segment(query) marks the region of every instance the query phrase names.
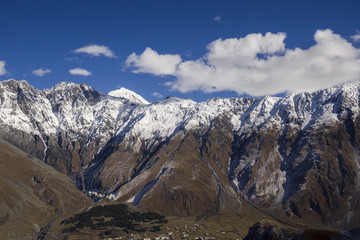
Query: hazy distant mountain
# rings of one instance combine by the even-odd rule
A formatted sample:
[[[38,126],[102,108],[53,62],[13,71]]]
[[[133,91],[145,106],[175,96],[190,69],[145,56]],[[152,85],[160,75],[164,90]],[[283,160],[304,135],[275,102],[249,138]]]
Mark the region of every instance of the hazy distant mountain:
[[[360,201],[359,105],[360,83],[353,83],[309,93],[294,94],[286,97],[211,99],[205,102],[197,103],[191,100],[171,97],[150,104],[139,95],[123,88],[105,95],[84,84],[60,83],[50,89],[42,91],[35,89],[25,81],[8,80],[0,83],[0,137],[76,180],[77,186],[95,198],[108,198],[121,201],[127,201],[142,209],[155,210],[168,215],[193,216],[205,216],[220,212],[240,212],[244,200],[274,216],[287,217],[295,221],[321,225],[355,227],[359,225]]]

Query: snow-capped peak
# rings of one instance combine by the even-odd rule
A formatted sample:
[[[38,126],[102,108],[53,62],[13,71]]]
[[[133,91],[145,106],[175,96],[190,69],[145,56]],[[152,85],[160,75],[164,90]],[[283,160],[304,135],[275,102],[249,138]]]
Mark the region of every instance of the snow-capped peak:
[[[132,91],[122,87],[122,88],[115,90],[109,92],[108,95],[114,97],[120,98],[124,98],[130,100],[130,101],[139,103],[144,104],[149,104],[149,102],[139,95]]]

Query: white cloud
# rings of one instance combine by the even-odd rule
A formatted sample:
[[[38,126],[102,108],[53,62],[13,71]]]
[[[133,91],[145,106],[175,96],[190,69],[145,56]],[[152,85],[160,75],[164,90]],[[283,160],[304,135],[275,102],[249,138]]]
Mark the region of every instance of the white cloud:
[[[136,68],[132,71],[135,73],[150,73],[156,75],[173,75],[176,71],[176,67],[181,61],[181,57],[178,55],[163,54],[159,54],[155,51],[150,48],[146,48],[144,52],[140,56],[133,53],[127,57],[126,62],[126,68]]]
[[[218,16],[214,17],[214,21],[216,22],[220,22],[222,18],[219,14]]]
[[[350,37],[354,42],[360,42],[360,31],[358,30],[356,30],[356,34]]]
[[[93,45],[84,46],[73,51],[76,53],[85,53],[89,55],[96,56],[101,56],[101,55],[112,58],[116,58],[116,56],[107,46],[92,44]]]
[[[75,75],[89,76],[93,74],[92,73],[85,69],[79,68],[73,68],[75,69],[71,69],[69,70],[70,74]]]
[[[51,70],[49,69],[40,68],[40,69],[33,70],[32,73],[33,74],[37,76],[43,77],[45,75],[51,73]]]
[[[177,90],[181,92],[187,92],[199,90],[207,93],[228,90],[232,90],[240,94],[244,93],[255,96],[271,95],[286,92],[312,91],[351,81],[360,80],[360,50],[339,35],[333,33],[330,29],[316,31],[314,38],[316,43],[308,49],[286,49],[284,41],[287,36],[283,33],[249,34],[243,38],[219,39],[212,42],[207,46],[207,54],[200,59],[188,61],[174,62],[172,68],[176,70],[166,73],[175,77],[174,81],[165,85],[170,85],[172,90]],[[135,66],[139,68],[134,72],[140,72],[147,66]],[[158,72],[143,71],[157,75]]]
[[[5,61],[0,61],[0,76],[5,75],[7,71],[6,72],[5,65],[6,65]]]
[[[153,92],[151,95],[154,97],[159,98],[163,98],[163,95],[157,92]]]
[[[234,38],[224,40],[220,39],[214,41],[207,46],[208,52],[206,59],[209,64],[215,66],[222,67],[251,66],[258,61],[257,56],[262,54],[265,56],[272,54],[280,53],[284,52],[285,48],[284,40],[286,36],[284,33],[273,34],[271,33],[267,33],[263,36],[262,34],[250,34],[243,38],[238,39]]]

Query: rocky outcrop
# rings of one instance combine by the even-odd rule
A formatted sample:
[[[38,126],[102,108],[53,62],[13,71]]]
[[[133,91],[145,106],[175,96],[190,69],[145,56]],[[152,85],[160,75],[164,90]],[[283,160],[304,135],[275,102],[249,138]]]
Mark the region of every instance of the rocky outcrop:
[[[303,235],[302,237],[303,230],[292,228],[282,228],[276,224],[272,222],[264,220],[255,224],[250,228],[248,233],[244,239],[245,240],[283,240],[287,239],[298,240],[304,240]]]
[[[321,229],[301,229],[289,227],[282,227],[275,223],[267,220],[263,220],[255,224],[250,228],[248,233],[244,239],[245,240],[284,240],[288,239],[295,240],[320,240],[318,239],[327,240],[338,240],[342,239],[345,240],[356,239],[349,236],[347,236],[338,231],[325,230]]]

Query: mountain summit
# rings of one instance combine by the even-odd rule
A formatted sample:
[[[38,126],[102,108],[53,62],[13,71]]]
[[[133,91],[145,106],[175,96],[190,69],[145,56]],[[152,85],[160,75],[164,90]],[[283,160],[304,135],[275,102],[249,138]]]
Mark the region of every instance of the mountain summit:
[[[358,227],[360,216],[360,126],[359,109],[360,83],[352,83],[308,93],[293,94],[282,98],[269,97],[259,98],[216,98],[198,103],[191,100],[171,97],[154,103],[149,103],[138,95],[126,89],[120,89],[105,95],[84,84],[62,83],[48,90],[40,91],[23,81],[0,81],[0,137],[31,155],[36,157],[75,180],[78,188],[83,190],[94,199],[105,198],[132,203],[136,207],[146,210],[155,210],[167,215],[188,216],[206,216],[219,213],[239,213],[247,203],[280,218],[322,226]]]
[[[141,96],[132,91],[122,87],[122,88],[115,90],[109,92],[108,95],[110,96],[123,98],[128,99],[131,101],[138,103],[145,104],[149,104],[149,102],[147,101]]]

